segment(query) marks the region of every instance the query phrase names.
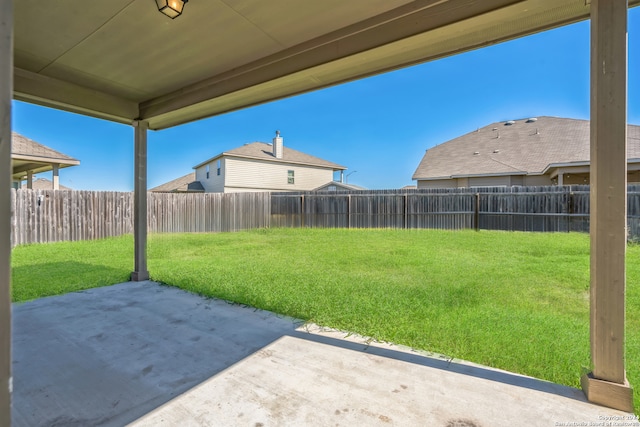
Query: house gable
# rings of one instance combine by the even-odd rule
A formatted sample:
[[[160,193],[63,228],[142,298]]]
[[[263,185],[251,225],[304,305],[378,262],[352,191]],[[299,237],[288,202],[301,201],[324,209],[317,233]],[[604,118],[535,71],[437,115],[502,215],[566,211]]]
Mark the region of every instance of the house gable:
[[[217,156],[209,161],[201,164],[197,167],[195,169],[196,180],[202,184],[205,192],[224,192],[225,179],[226,175],[226,159],[222,156]]]
[[[272,144],[261,142],[253,142],[222,153],[195,166],[196,180],[201,182],[206,192],[272,191],[304,191],[311,190],[324,183],[332,181],[334,171],[344,171],[346,167],[284,146],[278,145],[281,149],[276,153],[282,157],[277,157]],[[282,144],[282,138],[277,135],[273,142]]]
[[[348,168],[340,165],[284,146],[282,158],[276,158],[273,153],[273,147],[271,143],[257,142],[252,142],[228,151],[226,151],[199,164],[193,167],[196,169],[222,158],[238,158],[258,160],[277,163],[284,163],[295,164],[327,168],[334,170],[344,170]]]

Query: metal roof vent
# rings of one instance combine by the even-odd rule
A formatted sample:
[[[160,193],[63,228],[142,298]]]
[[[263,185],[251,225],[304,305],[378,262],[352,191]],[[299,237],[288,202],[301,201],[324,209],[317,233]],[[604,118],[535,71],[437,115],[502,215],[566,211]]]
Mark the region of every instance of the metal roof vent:
[[[498,153],[501,151],[498,149],[496,149],[492,152],[494,153]]]
[[[497,131],[498,129],[497,128],[493,128],[492,131]]]
[[[529,117],[526,121],[526,123],[529,123],[536,122],[538,119],[534,117],[530,118]]]
[[[515,124],[515,121],[511,120],[510,120],[506,122],[505,125],[510,126]]]
[[[480,152],[476,151],[472,154],[477,155],[479,155],[479,153]]]

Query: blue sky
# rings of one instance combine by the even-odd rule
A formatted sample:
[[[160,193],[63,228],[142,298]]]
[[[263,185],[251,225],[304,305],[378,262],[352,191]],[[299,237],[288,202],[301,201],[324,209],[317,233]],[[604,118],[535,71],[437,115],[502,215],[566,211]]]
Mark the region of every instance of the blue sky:
[[[494,122],[536,116],[552,116],[589,119],[589,22],[582,22],[513,41],[393,72],[164,130],[148,132],[148,183],[152,187],[191,172],[193,166],[222,152],[252,141],[270,142],[276,129],[280,130],[287,146],[348,167],[349,182],[373,189],[396,188],[416,183],[410,179],[426,149]],[[75,189],[127,191],[133,190],[133,129],[128,126],[14,101],[13,128],[18,133],[80,160],[80,166],[60,170],[60,183]],[[640,125],[640,7],[629,10],[629,80],[628,121]],[[50,173],[42,173],[37,176],[51,179]]]

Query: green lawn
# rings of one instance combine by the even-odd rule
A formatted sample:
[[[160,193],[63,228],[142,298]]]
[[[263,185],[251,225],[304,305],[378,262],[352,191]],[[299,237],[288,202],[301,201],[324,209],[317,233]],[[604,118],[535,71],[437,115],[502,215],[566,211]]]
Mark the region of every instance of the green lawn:
[[[297,229],[272,229],[233,233],[161,235],[150,235],[148,254],[152,279],[204,295],[222,298],[368,336],[578,387],[581,368],[589,365],[588,289],[589,285],[589,237],[584,234],[491,232],[485,231]],[[132,269],[132,237],[96,241],[24,246],[13,250],[13,298],[17,301],[125,281]],[[630,383],[636,385],[635,404],[640,405],[640,248],[634,244],[627,249],[627,367]]]

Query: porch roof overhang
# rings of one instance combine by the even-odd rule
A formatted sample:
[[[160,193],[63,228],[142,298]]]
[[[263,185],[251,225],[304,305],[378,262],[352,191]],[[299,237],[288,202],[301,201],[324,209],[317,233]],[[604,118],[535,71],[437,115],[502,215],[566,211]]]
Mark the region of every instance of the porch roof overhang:
[[[549,174],[549,177],[553,179],[558,176],[559,173],[590,173],[590,161],[577,161],[573,162],[553,163],[548,165],[542,173],[543,174]],[[636,158],[627,158],[627,171],[635,171],[640,170],[640,159]]]
[[[153,2],[146,0],[117,0],[92,2],[90,9],[85,3],[67,0],[40,2],[25,0],[14,4],[14,99],[124,123],[146,120],[150,129],[162,129],[223,113],[504,41],[588,18],[590,11],[589,0],[370,0],[304,2],[247,0],[233,3],[219,0],[189,2],[180,18],[171,20],[158,12]],[[629,0],[630,7],[640,4],[640,0]]]
[[[26,176],[28,172],[36,173],[40,173],[53,170],[55,164],[60,168],[62,168],[79,165],[81,163],[77,160],[60,160],[44,158],[44,157],[21,155],[12,155],[12,179],[22,179]]]

